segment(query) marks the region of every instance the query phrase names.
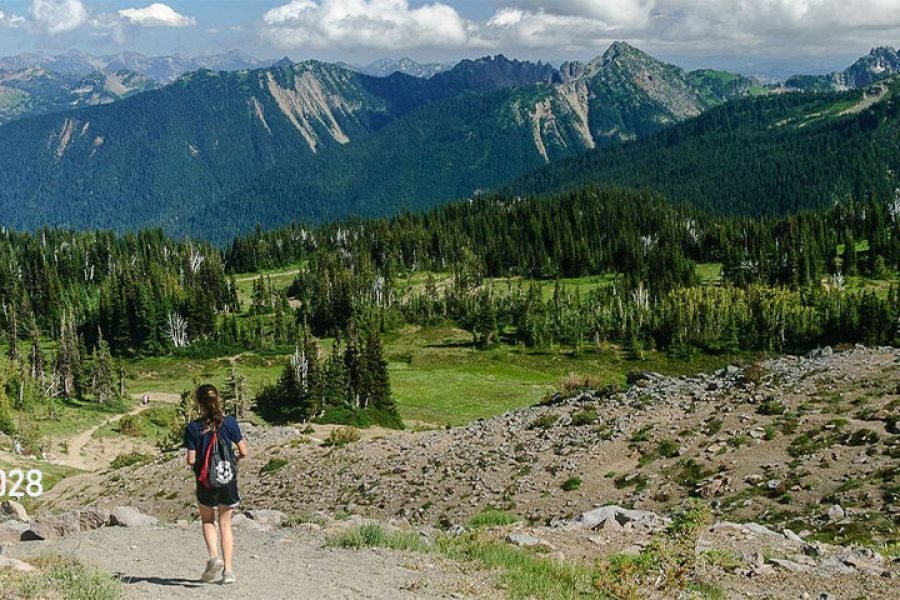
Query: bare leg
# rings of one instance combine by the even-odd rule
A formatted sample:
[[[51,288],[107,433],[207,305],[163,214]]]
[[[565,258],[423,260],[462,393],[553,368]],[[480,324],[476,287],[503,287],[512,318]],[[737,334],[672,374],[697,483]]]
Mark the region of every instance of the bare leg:
[[[210,507],[199,505],[200,516],[202,524],[203,534],[209,553],[210,558],[214,558],[218,557],[218,538],[215,523],[215,509]]]
[[[222,551],[224,562],[224,570],[228,572],[232,572],[233,562],[233,546],[232,523],[232,515],[233,509],[226,507],[219,507],[219,524],[221,539]]]

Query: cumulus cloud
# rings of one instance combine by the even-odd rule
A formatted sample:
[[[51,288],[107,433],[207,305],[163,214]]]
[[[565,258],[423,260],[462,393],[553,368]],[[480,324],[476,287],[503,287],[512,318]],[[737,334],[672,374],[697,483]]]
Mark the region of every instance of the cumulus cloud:
[[[412,8],[407,0],[293,0],[286,4],[271,9],[263,15],[264,31],[276,45],[284,47],[316,47],[369,48],[387,50],[415,47],[464,47],[472,41],[468,24],[453,7],[440,3],[434,3]]]
[[[29,12],[31,24],[39,30],[52,34],[58,34],[76,29],[88,21],[88,13],[81,0],[33,0]]]
[[[131,24],[146,27],[184,27],[196,24],[195,19],[181,14],[176,11],[166,4],[158,3],[154,3],[143,8],[132,8],[119,10],[118,15]]]
[[[265,12],[262,25],[264,33],[275,45],[291,48],[364,48],[390,50],[426,47],[495,49],[597,50],[615,38],[681,52],[702,51],[726,52],[834,49],[836,44],[859,46],[861,40],[891,41],[894,35],[900,39],[900,0],[498,0],[496,12],[484,20],[465,19],[451,6],[455,0],[440,0],[414,8],[407,0],[292,0]]]
[[[6,27],[17,28],[25,24],[25,20],[23,17],[12,14],[7,14],[0,10],[0,27],[4,26]]]

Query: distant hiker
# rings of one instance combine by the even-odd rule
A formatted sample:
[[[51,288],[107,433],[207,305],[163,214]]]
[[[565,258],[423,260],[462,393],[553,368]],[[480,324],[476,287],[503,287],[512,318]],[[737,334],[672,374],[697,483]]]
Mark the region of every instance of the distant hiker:
[[[17,456],[22,454],[23,450],[21,442],[18,437],[15,438],[14,447],[14,452]]]
[[[218,390],[213,385],[201,385],[196,392],[196,400],[202,417],[187,424],[184,435],[184,446],[187,450],[186,462],[193,468],[196,478],[196,493],[202,525],[203,535],[210,555],[200,581],[210,582],[223,570],[221,583],[228,584],[236,582],[233,572],[233,553],[232,512],[240,503],[237,481],[237,460],[245,458],[249,452],[235,417],[224,415]],[[222,559],[218,558],[219,537],[221,538]],[[216,531],[215,518],[218,509],[219,536]],[[237,457],[232,448],[237,445]]]
[[[145,394],[142,398],[142,403],[145,407],[146,406],[150,404],[150,398],[149,394]]]

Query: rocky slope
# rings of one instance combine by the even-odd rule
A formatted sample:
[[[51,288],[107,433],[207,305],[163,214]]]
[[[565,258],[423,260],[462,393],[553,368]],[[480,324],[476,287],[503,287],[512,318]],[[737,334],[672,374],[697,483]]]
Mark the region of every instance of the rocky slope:
[[[662,558],[659,543],[689,544],[692,579],[710,583],[734,598],[768,597],[891,598],[898,574],[898,453],[900,442],[900,349],[858,347],[835,354],[828,347],[803,358],[783,357],[702,376],[667,378],[651,373],[634,373],[627,391],[603,390],[549,398],[546,404],[452,430],[404,433],[368,432],[362,441],[333,449],[320,445],[327,431],[306,434],[292,428],[245,428],[254,455],[240,470],[246,515],[238,519],[239,540],[255,555],[264,536],[292,548],[297,544],[318,544],[371,518],[383,520],[387,529],[416,530],[426,548],[440,537],[471,536],[470,519],[491,507],[521,516],[521,523],[494,527],[478,535],[572,564],[594,565],[615,554]],[[43,514],[32,520],[13,510],[0,529],[13,538],[49,540],[13,545],[13,557],[76,547],[93,561],[136,580],[131,594],[140,598],[155,591],[150,572],[174,568],[156,559],[134,563],[145,537],[150,545],[185,538],[178,546],[200,545],[197,532],[181,532],[194,517],[192,482],[179,456],[167,456],[149,464],[71,478],[54,488],[42,503]],[[465,597],[496,597],[495,581],[479,573],[477,561],[467,568],[444,560],[428,578],[437,586],[418,590],[421,597],[442,597],[454,588]],[[714,517],[689,538],[665,538],[689,496],[709,507]],[[390,587],[402,579],[393,560],[384,558],[384,588],[371,597],[391,597]],[[640,598],[670,598],[673,591],[659,580],[640,583]],[[126,535],[115,528],[84,534],[105,524],[141,527],[146,533]],[[133,504],[168,523],[163,525],[122,504]],[[115,556],[91,549],[122,546]],[[301,530],[277,529],[301,522]],[[312,547],[303,550],[312,558],[320,553]]]
[[[709,376],[665,378],[647,374],[626,392],[588,393],[451,430],[389,435],[339,448],[324,448],[296,430],[249,428],[247,435],[256,451],[249,464],[242,466],[243,494],[248,505],[296,511],[344,511],[378,517],[402,517],[416,523],[457,525],[488,506],[512,510],[533,522],[551,524],[568,519],[601,501],[665,512],[690,495],[707,500],[723,518],[790,528],[821,540],[878,543],[897,540],[899,510],[897,485],[898,421],[900,414],[900,349],[859,349],[813,358],[780,358],[746,370],[735,367]],[[113,471],[56,490],[47,497],[47,507],[80,506],[92,502],[113,506],[131,498],[167,519],[183,518],[190,510],[193,483],[176,456],[124,471]],[[260,468],[275,456],[285,460],[285,467],[260,476]],[[582,481],[567,492],[562,484],[575,477]]]

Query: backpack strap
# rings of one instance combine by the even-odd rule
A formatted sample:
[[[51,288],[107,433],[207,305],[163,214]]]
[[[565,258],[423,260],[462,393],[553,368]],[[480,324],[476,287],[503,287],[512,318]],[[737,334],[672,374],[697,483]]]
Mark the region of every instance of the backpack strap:
[[[217,432],[214,428],[212,431],[212,438],[206,450],[198,479],[203,486],[210,487],[209,480],[209,464],[212,448],[217,444]]]

